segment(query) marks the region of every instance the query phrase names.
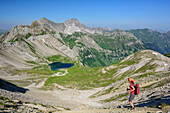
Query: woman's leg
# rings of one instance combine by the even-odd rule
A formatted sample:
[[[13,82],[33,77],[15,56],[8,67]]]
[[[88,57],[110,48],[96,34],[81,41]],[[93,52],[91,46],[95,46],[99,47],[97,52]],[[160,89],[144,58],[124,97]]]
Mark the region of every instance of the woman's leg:
[[[131,102],[132,106],[131,104],[132,108],[134,108],[133,99]]]
[[[130,101],[129,102],[132,108],[134,108],[133,101],[134,100]]]
[[[129,100],[129,102],[132,108],[134,108],[133,100],[134,100],[135,95],[130,95]]]

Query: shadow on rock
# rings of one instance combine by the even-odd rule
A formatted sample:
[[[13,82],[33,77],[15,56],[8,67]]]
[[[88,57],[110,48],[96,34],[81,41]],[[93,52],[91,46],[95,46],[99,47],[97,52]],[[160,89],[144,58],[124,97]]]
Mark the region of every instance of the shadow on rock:
[[[0,89],[8,90],[9,91],[14,92],[27,93],[25,92],[29,90],[21,87],[16,86],[16,85],[1,79],[0,80]]]
[[[157,106],[164,104],[170,105],[170,96],[166,96],[159,98],[151,99],[147,101],[143,101],[139,103],[137,104],[139,105],[135,105],[139,107],[150,106],[156,105]]]
[[[137,107],[143,107],[148,106],[149,107],[154,106],[158,106],[163,104],[170,105],[170,96],[164,96],[164,97],[152,99],[145,101],[141,101],[133,104]],[[131,106],[129,105],[124,105],[123,107],[127,108]]]

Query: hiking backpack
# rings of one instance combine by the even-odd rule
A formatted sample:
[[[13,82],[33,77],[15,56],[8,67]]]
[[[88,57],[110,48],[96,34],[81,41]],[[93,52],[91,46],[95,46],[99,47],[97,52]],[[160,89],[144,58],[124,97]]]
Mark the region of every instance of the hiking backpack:
[[[135,95],[139,95],[139,87],[140,89],[139,84],[135,84],[134,86],[135,90]]]

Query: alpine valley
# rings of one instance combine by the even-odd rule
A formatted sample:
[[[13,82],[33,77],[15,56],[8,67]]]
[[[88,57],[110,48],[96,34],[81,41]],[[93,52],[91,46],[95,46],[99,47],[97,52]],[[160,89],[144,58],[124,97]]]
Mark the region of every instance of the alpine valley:
[[[81,23],[75,18],[67,20],[63,23],[56,23],[42,17],[39,21],[35,21],[30,25],[19,25],[13,28],[7,33],[0,36],[0,93],[1,97],[0,107],[2,112],[56,112],[77,109],[83,110],[84,109],[98,108],[102,109],[106,108],[114,108],[118,106],[123,106],[127,108],[129,95],[126,90],[129,84],[127,79],[130,77],[134,78],[141,86],[139,95],[135,97],[135,105],[139,107],[147,106],[153,107],[157,110],[158,106],[163,107],[170,104],[170,59],[167,57],[170,51],[170,32],[162,33],[148,29],[139,29],[129,30],[113,29],[91,28]],[[56,71],[51,70],[48,64],[53,63],[53,62],[74,63],[74,66]],[[167,56],[161,55],[163,54],[167,54]],[[13,102],[9,102],[10,99]],[[14,107],[8,107],[12,105]]]

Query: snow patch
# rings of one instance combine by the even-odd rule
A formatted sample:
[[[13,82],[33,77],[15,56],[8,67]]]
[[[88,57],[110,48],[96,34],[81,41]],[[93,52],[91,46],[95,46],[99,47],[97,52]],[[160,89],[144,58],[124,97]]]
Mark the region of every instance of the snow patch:
[[[151,52],[153,53],[152,54],[157,55],[159,54],[155,52]]]
[[[45,40],[43,39],[42,40],[45,44]]]
[[[164,66],[167,66],[169,64],[164,63]]]
[[[81,32],[81,30],[76,30],[76,32]]]

